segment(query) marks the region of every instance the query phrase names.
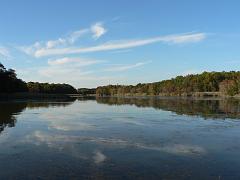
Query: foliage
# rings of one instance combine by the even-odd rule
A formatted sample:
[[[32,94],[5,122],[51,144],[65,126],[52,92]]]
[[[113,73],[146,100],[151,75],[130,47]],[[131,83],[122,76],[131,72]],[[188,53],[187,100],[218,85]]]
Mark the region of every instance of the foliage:
[[[103,86],[97,88],[96,93],[99,96],[127,96],[160,95],[164,95],[169,96],[174,95],[181,96],[186,95],[190,95],[195,92],[221,92],[224,94],[233,96],[234,95],[239,94],[240,88],[240,72],[230,71],[232,72],[203,72],[202,74],[182,76],[178,76],[169,80],[166,80],[158,82],[142,84],[137,84],[136,86],[114,85]],[[220,84],[226,80],[234,81],[234,85],[231,85],[227,91],[223,88],[219,89],[219,88],[224,86],[224,84]]]
[[[15,70],[11,69],[6,69],[0,62],[0,92],[3,93],[23,92],[24,92],[28,91],[26,83],[20,79],[18,79],[16,75]]]
[[[66,94],[77,93],[77,90],[73,87],[71,85],[65,84],[52,84],[46,83],[32,82],[26,83],[20,79],[18,79],[16,74],[15,71],[16,70],[10,69],[7,70],[0,62],[0,93],[5,93],[24,92],[39,93],[58,94]]]
[[[238,94],[240,90],[240,80],[225,80],[221,82],[219,86],[221,92],[224,92],[222,93],[227,94],[231,96]]]
[[[46,83],[32,82],[26,83],[20,79],[18,79],[14,69],[6,69],[0,62],[0,93],[27,92],[36,93],[59,94],[71,94],[78,93],[82,95],[95,94],[95,92],[97,96],[146,96],[144,95],[153,96],[157,95],[168,96],[180,96],[191,95],[197,92],[220,92],[223,94],[233,96],[240,93],[240,71],[222,72],[203,72],[202,74],[182,76],[178,76],[169,80],[166,80],[158,82],[142,84],[140,83],[134,86],[118,85],[111,85],[98,87],[97,89],[93,89],[81,88],[77,90],[69,84],[52,84]]]
[[[28,82],[27,85],[29,92],[34,93],[39,93],[56,94],[73,94],[77,93],[77,90],[75,88],[68,84],[52,84],[46,83],[32,82]]]
[[[87,88],[80,88],[76,91],[78,91],[78,94],[85,96],[88,95],[92,95],[96,93],[96,89],[94,88],[89,88],[91,89]]]

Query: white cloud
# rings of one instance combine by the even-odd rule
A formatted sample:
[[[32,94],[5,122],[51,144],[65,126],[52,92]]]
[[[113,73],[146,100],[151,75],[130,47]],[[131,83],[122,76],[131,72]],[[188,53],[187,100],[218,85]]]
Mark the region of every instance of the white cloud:
[[[19,78],[23,79],[27,82],[34,81],[39,82],[60,83],[67,83],[72,85],[77,88],[81,87],[85,87],[94,88],[98,86],[102,86],[108,84],[114,84],[118,83],[123,84],[127,78],[123,75],[105,75],[98,72],[94,69],[85,69],[85,67],[79,67],[60,65],[62,66],[49,66],[30,68],[21,69],[17,69],[18,74]]]
[[[70,34],[70,35],[67,40],[70,44],[71,44],[75,43],[78,39],[84,35],[89,32],[89,29],[81,29],[83,30],[76,31]]]
[[[78,86],[82,85],[81,80],[89,80],[90,76],[89,75],[94,73],[97,72],[92,69],[93,68],[89,69],[88,67],[96,64],[100,64],[106,61],[103,61],[99,60],[82,58],[78,57],[65,57],[57,59],[52,59],[48,60],[48,65],[44,66],[27,68],[23,69],[19,69],[17,70],[20,77],[26,80],[27,81],[36,81],[45,82],[47,77],[47,81],[51,83],[57,83],[55,82],[64,83],[69,83],[75,85],[75,87],[80,87]],[[97,80],[97,77],[93,78],[95,79],[91,79],[92,82]]]
[[[29,46],[24,46],[18,47],[18,49],[28,55],[33,55],[37,50],[42,48],[42,46],[40,42],[35,42],[35,43]]]
[[[78,67],[82,66],[86,66],[96,64],[104,61],[94,60],[85,59],[77,57],[72,58],[68,57],[64,57],[64,58],[55,59],[53,60],[49,60],[48,63],[50,65],[57,65],[72,64],[74,63],[74,66],[78,66]]]
[[[53,59],[48,61],[48,66],[43,67],[38,69],[38,74],[44,77],[48,77],[48,80],[51,81],[51,80],[57,82],[72,82],[74,81],[80,83],[79,81],[81,77],[85,77],[89,75],[94,73],[96,71],[90,70],[85,70],[82,68],[89,66],[105,62],[105,61],[89,59],[86,59],[78,57],[63,57],[65,58]]]
[[[78,39],[90,31],[87,29],[80,29],[82,30],[71,32],[68,36],[59,38],[56,40],[50,40],[46,42],[36,42],[33,44],[29,46],[24,46],[17,48],[19,49],[25,53],[29,55],[34,55],[38,50],[43,49],[47,50],[55,48],[60,47],[68,46],[74,44]]]
[[[68,82],[79,78],[79,76],[83,76],[88,75],[93,73],[93,71],[86,71],[80,70],[80,69],[76,67],[77,68],[69,67],[69,68],[65,66],[49,66],[38,69],[38,73],[42,76],[44,76],[50,78],[47,80],[52,81],[50,80],[57,82]]]
[[[198,42],[206,38],[206,34],[204,33],[193,33],[193,34],[177,35],[173,35],[167,36],[167,37],[163,39],[163,41],[171,43],[175,43],[176,44],[181,43],[185,43]]]
[[[71,33],[64,37],[61,37],[57,39],[53,40],[49,40],[45,42],[38,41],[33,44],[29,46],[24,46],[17,48],[19,49],[25,53],[29,55],[34,55],[37,51],[42,50],[50,50],[54,48],[61,48],[72,45],[78,41],[81,37],[89,33],[92,33],[92,37],[95,39],[97,39],[99,38],[107,32],[108,31],[104,28],[102,23],[100,22],[95,23],[95,24],[88,28],[78,30]]]
[[[115,41],[111,41],[101,44],[96,44],[96,41],[92,41],[93,45],[85,46],[74,46],[79,39],[86,34],[91,38],[97,39],[104,35],[107,31],[101,22],[98,22],[90,27],[69,33],[67,36],[60,37],[55,40],[41,41],[37,42],[30,46],[24,46],[19,49],[29,55],[37,57],[49,57],[48,65],[36,68],[34,71],[28,70],[23,70],[21,74],[23,79],[28,80],[36,80],[53,82],[68,83],[75,85],[75,87],[83,86],[94,87],[100,85],[116,83],[123,83],[127,80],[124,74],[119,77],[112,77],[102,75],[107,72],[118,72],[125,71],[143,66],[150,62],[140,62],[133,64],[132,63],[126,64],[109,66],[104,68],[103,65],[98,71],[95,66],[90,68],[88,66],[103,62],[98,60],[90,59],[86,59],[78,57],[70,57],[71,54],[77,54],[106,51],[110,51],[114,53],[126,51],[132,48],[143,46],[155,43],[160,43],[177,44],[199,42],[206,38],[206,33],[194,33],[176,34],[143,39],[134,39]],[[56,55],[57,59],[53,59]],[[0,48],[0,54],[2,54]],[[68,55],[69,57],[63,57]]]
[[[65,45],[63,46],[67,45],[71,45],[75,43],[78,39],[90,31],[87,29],[83,29],[81,30],[75,31],[71,33],[67,36],[64,38],[60,38],[56,40],[51,40],[47,41],[45,47],[46,49],[50,49],[58,46]]]
[[[91,36],[95,39],[98,39],[99,38],[107,32],[108,31],[104,28],[102,23],[100,22],[99,22],[95,24],[91,27],[91,30],[93,34],[93,36]]]
[[[60,38],[56,40],[51,40],[46,42],[46,48],[53,48],[59,45],[67,43],[66,42],[66,40],[62,38]]]
[[[163,42],[177,44],[183,43],[198,42],[206,38],[206,34],[204,33],[193,33],[191,34],[187,34],[173,35],[163,36],[145,39],[135,40],[120,41],[116,42],[111,42],[95,46],[85,47],[79,47],[81,48],[73,47],[63,48],[47,49],[45,48],[39,49],[34,53],[35,57],[39,57],[55,55],[74,54],[86,53],[102,51],[116,50],[121,49],[125,49],[142,46],[159,42]]]
[[[113,54],[122,53],[120,54],[124,53],[127,53],[132,51],[132,49],[125,49],[121,50],[112,51],[109,53]]]
[[[93,83],[94,82],[104,80],[100,78],[102,77],[96,77],[92,75],[96,73],[96,72],[93,67],[89,68],[89,66],[102,63],[106,61],[104,61],[92,59],[88,59],[77,57],[63,57],[65,58],[54,59],[48,60],[48,65],[36,68],[35,70],[29,69],[31,70],[27,70],[23,73],[22,74],[20,70],[20,74],[24,75],[24,80],[25,79],[31,81],[35,80],[36,81],[41,81],[47,78],[47,81],[52,83],[56,82],[63,83],[69,83],[75,86],[76,87],[83,86],[83,82],[81,81],[84,81],[84,83],[89,81],[89,82]],[[32,75],[30,78],[25,76],[29,76],[28,74]]]
[[[111,67],[105,69],[104,71],[115,72],[125,71],[131,69],[139,67],[147,64],[151,62],[149,61],[147,62],[139,62],[135,64],[123,65],[119,65]]]

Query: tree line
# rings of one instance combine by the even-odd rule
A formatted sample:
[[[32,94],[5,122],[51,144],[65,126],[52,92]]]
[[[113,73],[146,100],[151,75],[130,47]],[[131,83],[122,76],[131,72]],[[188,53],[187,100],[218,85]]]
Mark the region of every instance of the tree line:
[[[0,62],[0,93],[6,93],[23,92],[38,93],[57,94],[72,94],[77,93],[77,90],[72,86],[68,84],[53,84],[47,83],[31,82],[27,83],[17,77],[15,70],[11,69],[6,69]]]
[[[77,93],[77,90],[72,86],[68,84],[55,84],[34,82],[29,82],[28,84],[27,82],[28,92],[35,93],[39,93],[56,94],[73,94]]]
[[[94,95],[96,92],[96,88],[79,88],[78,90],[78,94],[83,96]]]
[[[132,85],[111,85],[98,87],[96,90],[96,95],[99,96],[141,96],[148,95],[153,96],[157,95],[164,96],[189,96],[195,93],[200,92],[220,92],[221,94],[233,96],[240,93],[240,71],[232,71],[230,72],[204,72],[200,74],[193,75],[179,76],[168,80],[164,80],[159,82],[149,83],[142,84],[140,83],[134,86]]]
[[[158,95],[163,96],[188,96],[198,92],[218,92],[224,95],[228,95],[232,96],[240,94],[240,71],[220,72],[204,72],[200,74],[183,76],[178,76],[175,78],[158,82],[138,84],[134,86],[132,85],[115,85],[101,86],[94,89],[81,88],[77,90],[72,86],[68,84],[60,84],[32,82],[27,83],[17,77],[15,70],[11,69],[6,69],[0,62],[0,93],[27,92],[36,93],[59,94],[73,94],[78,93],[82,95],[96,94],[98,96],[154,96]]]

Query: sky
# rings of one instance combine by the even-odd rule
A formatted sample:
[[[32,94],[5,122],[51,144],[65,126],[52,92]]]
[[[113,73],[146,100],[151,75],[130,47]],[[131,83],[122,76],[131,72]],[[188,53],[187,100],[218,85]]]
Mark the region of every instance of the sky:
[[[68,83],[77,88],[86,87],[90,88],[110,84],[132,84],[154,82],[175,77],[174,76],[200,73],[204,71],[235,71],[240,70],[240,10],[240,1],[236,0],[161,0],[121,0],[117,1],[109,0],[43,0],[39,1],[29,0],[0,0],[0,60],[6,67],[15,69],[19,77],[28,82],[33,81],[56,83]]]

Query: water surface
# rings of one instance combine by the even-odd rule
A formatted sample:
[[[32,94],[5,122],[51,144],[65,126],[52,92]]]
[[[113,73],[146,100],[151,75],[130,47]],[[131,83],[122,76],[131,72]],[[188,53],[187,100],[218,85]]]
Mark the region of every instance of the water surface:
[[[0,178],[5,179],[99,179],[240,179],[240,100],[206,99],[152,98],[98,98],[93,100],[82,99],[65,102],[42,101],[36,102],[18,101],[0,102]]]

